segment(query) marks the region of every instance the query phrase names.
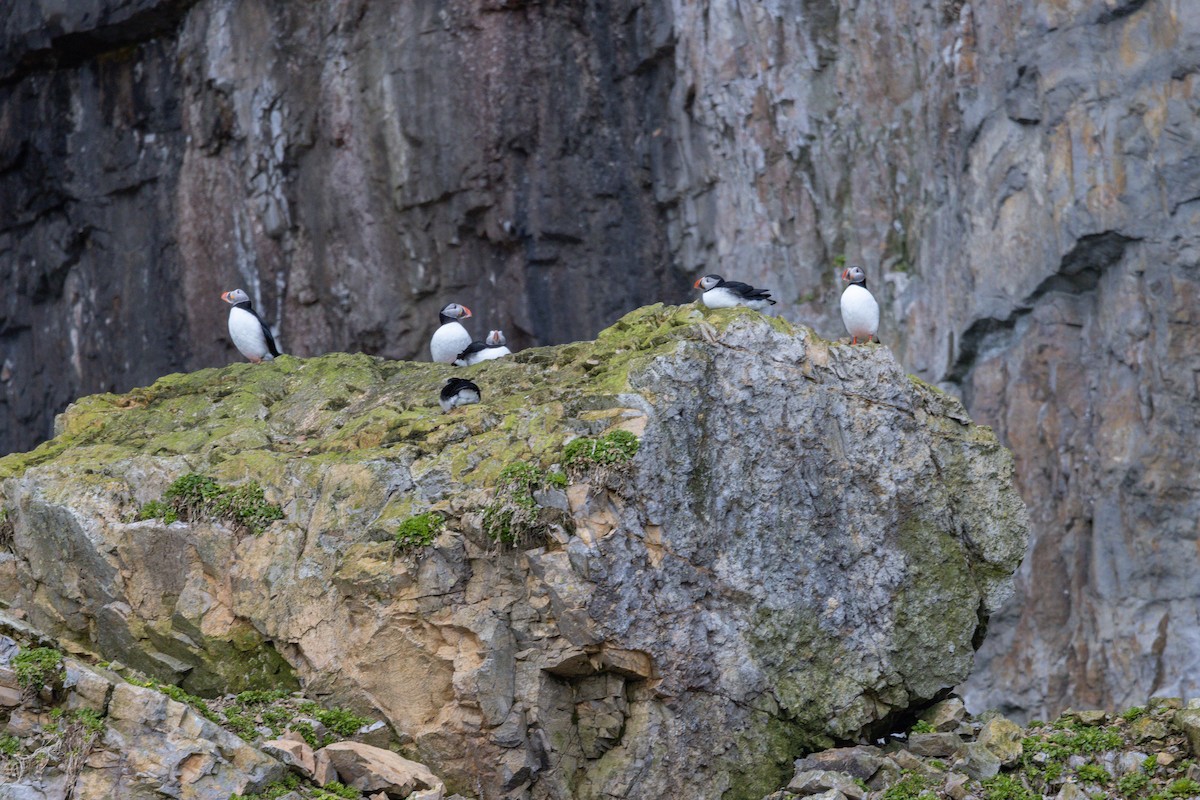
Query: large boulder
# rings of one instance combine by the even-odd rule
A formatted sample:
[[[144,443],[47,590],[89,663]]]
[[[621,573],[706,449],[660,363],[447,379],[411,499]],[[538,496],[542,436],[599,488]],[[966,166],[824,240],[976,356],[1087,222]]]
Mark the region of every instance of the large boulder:
[[[28,454],[0,458],[0,499],[13,525],[10,557],[0,563],[0,596],[39,628],[193,689],[299,681],[307,691],[389,721],[400,745],[456,789],[560,798],[697,796],[760,797],[785,782],[793,757],[871,732],[964,679],[988,620],[1008,592],[1026,540],[1025,510],[1013,489],[1011,458],[989,430],[972,425],[955,399],[905,375],[885,347],[840,345],[754,312],[654,306],[629,314],[594,341],[532,350],[465,370],[343,354],[174,375],[126,395],[86,397],[59,419],[59,437]],[[138,508],[190,471],[229,485],[258,480],[285,516],[258,536],[220,521],[130,521]],[[566,442],[621,429],[641,437],[633,462],[564,465]],[[436,393],[449,375],[467,376],[481,385],[484,403],[442,414]],[[412,516],[431,510],[446,521],[429,546],[398,547],[394,535]],[[527,464],[525,488],[500,480],[507,467]],[[488,536],[510,514],[505,543]]]

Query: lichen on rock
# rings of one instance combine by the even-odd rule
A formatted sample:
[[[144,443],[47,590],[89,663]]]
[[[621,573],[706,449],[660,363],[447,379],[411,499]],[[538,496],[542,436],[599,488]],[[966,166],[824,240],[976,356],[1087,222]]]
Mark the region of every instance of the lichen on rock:
[[[430,766],[452,789],[553,798],[718,796],[756,799],[778,786],[797,754],[862,736],[932,699],[967,676],[986,618],[1004,598],[1026,542],[1025,512],[1012,486],[1012,460],[988,430],[971,425],[958,401],[907,377],[884,347],[840,345],[756,312],[655,306],[628,314],[593,341],[536,349],[464,369],[340,354],[172,375],[127,395],[86,397],[61,416],[58,437],[30,453],[0,458],[0,501],[13,525],[12,557],[0,565],[0,599],[51,635],[201,693],[298,682],[308,693],[387,721],[406,754]],[[615,429],[637,436],[636,453],[616,477],[572,469],[572,484],[540,483],[528,496],[545,515],[539,537],[500,547],[483,527],[504,470],[522,462],[546,475],[563,470],[565,446],[579,437],[601,438]],[[188,472],[210,476],[225,487],[256,481],[284,516],[255,538],[217,521],[128,521],[138,508]],[[441,414],[436,395],[449,374],[465,374],[483,388],[484,403]],[[398,552],[394,537],[402,521],[433,512],[445,523],[429,545]]]

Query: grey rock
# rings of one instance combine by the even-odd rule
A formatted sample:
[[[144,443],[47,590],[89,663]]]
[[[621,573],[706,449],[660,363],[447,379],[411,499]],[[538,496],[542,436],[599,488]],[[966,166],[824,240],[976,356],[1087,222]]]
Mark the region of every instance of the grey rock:
[[[908,741],[908,750],[916,756],[942,758],[955,754],[964,745],[962,740],[956,733],[912,733]]]
[[[983,745],[977,742],[970,742],[965,744],[959,757],[952,767],[957,771],[964,772],[976,780],[985,780],[994,776],[1000,771],[1001,761],[993,752]]]
[[[853,746],[855,747],[835,748],[825,750],[795,761],[796,773],[811,770],[821,770],[846,773],[853,778],[869,781],[884,762],[879,748],[866,745]]]
[[[1180,729],[1187,737],[1192,753],[1200,753],[1200,709],[1193,708],[1179,709],[1173,717],[1173,722],[1176,728]]]
[[[964,721],[966,714],[966,708],[961,698],[952,697],[935,704],[920,715],[920,719],[928,723],[938,732],[958,732],[959,727]]]
[[[862,788],[856,784],[854,778],[845,773],[821,770],[811,770],[802,772],[797,772],[786,788],[786,790],[802,797],[820,796],[831,791],[837,792],[852,800],[862,800],[865,794]]]

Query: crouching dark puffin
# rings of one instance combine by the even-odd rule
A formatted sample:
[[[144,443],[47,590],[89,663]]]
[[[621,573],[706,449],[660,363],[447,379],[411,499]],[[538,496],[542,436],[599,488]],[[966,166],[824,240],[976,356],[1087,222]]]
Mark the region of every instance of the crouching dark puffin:
[[[719,275],[711,274],[700,278],[695,282],[694,287],[704,289],[700,299],[707,308],[729,308],[741,305],[757,310],[761,310],[777,302],[770,297],[770,291],[753,287],[745,283],[734,281],[726,281]]]
[[[866,287],[865,271],[860,267],[852,266],[843,271],[841,279],[849,283],[842,295],[840,303],[843,321],[848,332],[852,338],[852,344],[856,344],[860,337],[869,342],[873,336],[878,343],[877,333],[879,325],[879,306],[872,294]]]
[[[431,355],[434,362],[451,364],[472,344],[471,336],[458,320],[468,318],[473,315],[468,308],[456,303],[449,303],[439,313],[440,326],[434,333],[430,343]]]
[[[246,358],[255,363],[271,360],[280,355],[270,329],[254,310],[247,294],[241,288],[222,293],[221,298],[232,306],[228,321],[228,330],[235,346]]]
[[[448,413],[454,408],[466,405],[479,403],[481,399],[481,393],[479,387],[474,383],[468,380],[460,378],[450,378],[440,392],[439,404],[444,412]]]

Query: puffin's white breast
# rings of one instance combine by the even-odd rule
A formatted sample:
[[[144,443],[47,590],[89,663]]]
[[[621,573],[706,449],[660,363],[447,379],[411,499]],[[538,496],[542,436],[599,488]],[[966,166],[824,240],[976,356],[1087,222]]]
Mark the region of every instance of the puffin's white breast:
[[[481,351],[477,355],[479,361],[491,360],[505,356],[510,355],[512,351],[506,346],[501,346],[497,347],[488,347]]]
[[[742,304],[742,300],[740,296],[724,287],[718,287],[704,292],[701,296],[701,300],[706,307],[713,308],[731,308]]]
[[[433,362],[446,363],[452,363],[472,342],[470,335],[458,321],[442,324],[433,334],[430,345]]]
[[[241,308],[235,307],[231,309],[228,324],[229,333],[237,349],[247,358],[269,360],[273,358],[269,351],[261,322],[251,313]]]
[[[864,287],[852,283],[844,291],[841,297],[841,314],[846,328],[852,337],[865,338],[873,336],[877,333],[879,324],[879,306],[872,294]]]

